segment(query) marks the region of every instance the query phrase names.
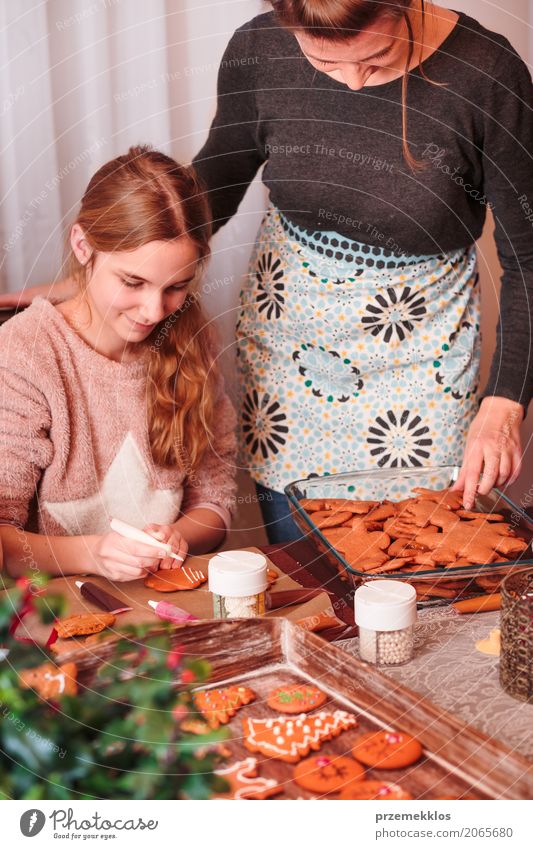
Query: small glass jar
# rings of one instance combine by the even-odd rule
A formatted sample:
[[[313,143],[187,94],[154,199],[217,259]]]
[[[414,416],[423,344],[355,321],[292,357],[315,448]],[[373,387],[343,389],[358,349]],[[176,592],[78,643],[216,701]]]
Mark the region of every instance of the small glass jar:
[[[267,562],[265,557],[257,553],[244,551],[226,551],[214,556],[209,563],[209,589],[213,596],[213,609],[214,617],[219,619],[236,618],[251,618],[265,614],[265,593],[268,585],[267,576]]]
[[[501,613],[500,617],[501,639],[500,662],[500,684],[507,693],[516,699],[533,703],[533,571],[531,567],[510,573],[503,581],[501,587]]]
[[[361,660],[381,666],[398,666],[408,662],[414,657],[414,627],[417,615],[416,604],[416,591],[410,584],[399,581],[387,580],[375,580],[364,584],[355,591],[354,598],[355,621],[359,628],[359,651]]]

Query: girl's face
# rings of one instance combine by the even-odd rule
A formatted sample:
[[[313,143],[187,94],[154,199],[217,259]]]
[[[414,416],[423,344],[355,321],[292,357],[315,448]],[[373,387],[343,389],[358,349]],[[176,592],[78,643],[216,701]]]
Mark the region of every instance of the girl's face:
[[[403,72],[408,48],[407,30],[403,18],[397,19],[384,16],[381,20],[352,38],[337,42],[326,41],[320,38],[315,38],[304,32],[296,32],[296,38],[305,56],[313,67],[353,90],[358,90],[366,85],[371,76],[376,76],[370,85],[385,81],[384,76],[390,77],[391,71],[397,75]]]
[[[91,322],[88,332],[89,339],[101,353],[114,358],[147,338],[157,325],[181,307],[185,300],[188,288],[196,273],[199,255],[198,249],[186,235],[172,241],[153,241],[133,250],[108,253],[97,253],[85,291],[90,306]],[[71,240],[77,257],[84,265],[89,255],[82,231],[76,229],[76,224]]]

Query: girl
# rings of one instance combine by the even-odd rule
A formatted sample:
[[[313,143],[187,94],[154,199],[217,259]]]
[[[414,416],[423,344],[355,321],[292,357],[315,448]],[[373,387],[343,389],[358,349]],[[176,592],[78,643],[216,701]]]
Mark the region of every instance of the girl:
[[[209,217],[205,195],[192,169],[184,168],[165,155],[143,147],[135,147],[102,167],[89,183],[70,234],[69,278],[78,284],[77,295],[56,306],[41,298],[0,329],[0,532],[6,571],[14,576],[39,568],[51,575],[93,573],[121,582],[138,578],[150,570],[170,567],[177,562],[153,548],[124,538],[108,529],[113,515],[146,530],[180,554],[206,552],[221,544],[229,524],[234,498],[234,414],[214,359],[213,345],[193,287],[209,255]]]

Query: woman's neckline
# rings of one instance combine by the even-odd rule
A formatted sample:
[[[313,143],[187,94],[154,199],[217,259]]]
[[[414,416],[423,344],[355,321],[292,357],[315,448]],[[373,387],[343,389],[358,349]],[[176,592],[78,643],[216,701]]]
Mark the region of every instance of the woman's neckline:
[[[466,16],[463,12],[451,9],[447,10],[455,13],[458,17],[453,27],[439,45],[424,59],[420,65],[416,65],[409,71],[411,77],[414,74],[421,76],[420,67],[427,73],[428,66],[441,56],[458,35],[463,27]],[[389,81],[373,85],[366,85],[362,88],[352,92],[344,83],[335,80],[324,74],[328,81],[337,87],[350,93],[357,94],[369,89],[376,90],[384,89],[390,86],[397,86],[402,80],[403,74]]]

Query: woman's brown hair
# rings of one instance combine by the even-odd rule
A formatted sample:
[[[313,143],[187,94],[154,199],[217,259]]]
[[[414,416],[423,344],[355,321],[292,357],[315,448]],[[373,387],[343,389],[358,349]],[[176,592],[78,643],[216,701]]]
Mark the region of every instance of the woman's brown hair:
[[[82,267],[71,250],[67,258],[68,272],[84,288],[97,253],[134,250],[150,242],[172,240],[188,237],[198,249],[198,274],[209,256],[210,216],[204,188],[192,168],[179,165],[171,158],[146,146],[136,146],[102,166],[93,176],[82,199],[79,213],[76,219],[93,251],[90,263]],[[196,468],[212,439],[218,374],[212,355],[212,347],[197,293],[190,290],[182,307],[155,327],[146,343],[148,350],[147,409],[150,444],[154,461],[161,466],[177,465],[189,474]]]
[[[409,45],[402,82],[402,137],[404,158],[412,170],[419,170],[427,164],[419,161],[411,153],[408,142],[407,125],[407,95],[409,71],[415,47],[412,24],[408,13],[413,5],[413,0],[333,0],[271,0],[272,5],[281,24],[289,29],[302,31],[314,38],[321,38],[327,41],[338,42],[357,36],[363,30],[380,19],[386,17],[405,20],[408,35]],[[424,34],[426,11],[424,0],[420,0],[421,26],[418,67],[425,80],[432,82],[426,76],[421,63],[424,46]]]

